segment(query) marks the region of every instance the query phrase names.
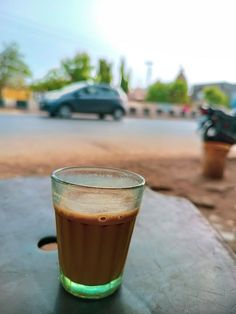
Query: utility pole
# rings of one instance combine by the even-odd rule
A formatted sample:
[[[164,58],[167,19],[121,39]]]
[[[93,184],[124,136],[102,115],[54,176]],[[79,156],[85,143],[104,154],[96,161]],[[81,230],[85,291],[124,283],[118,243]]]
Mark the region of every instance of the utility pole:
[[[152,73],[153,62],[151,61],[146,61],[145,63],[147,68],[146,75],[146,87],[147,87],[149,86],[151,81]]]

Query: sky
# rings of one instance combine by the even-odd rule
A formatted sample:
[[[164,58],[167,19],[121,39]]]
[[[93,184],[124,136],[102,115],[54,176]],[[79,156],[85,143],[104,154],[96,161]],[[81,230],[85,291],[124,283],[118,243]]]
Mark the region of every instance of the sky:
[[[91,56],[94,66],[98,58],[103,57],[113,63],[113,72],[118,74],[118,66],[121,55],[126,58],[127,67],[131,70],[132,87],[145,86],[147,82],[146,77],[147,68],[145,63],[150,60],[153,64],[151,82],[158,80],[169,81],[173,80],[179,71],[180,67],[184,68],[187,79],[190,84],[221,81],[236,82],[236,44],[235,37],[236,23],[235,14],[236,4],[235,0],[133,0],[42,0],[38,1],[24,0],[0,0],[0,45],[13,41],[18,42],[27,62],[32,70],[34,80],[43,77],[49,69],[57,67],[61,59],[72,56],[77,52],[88,52]],[[118,80],[119,75],[115,74],[115,84]]]

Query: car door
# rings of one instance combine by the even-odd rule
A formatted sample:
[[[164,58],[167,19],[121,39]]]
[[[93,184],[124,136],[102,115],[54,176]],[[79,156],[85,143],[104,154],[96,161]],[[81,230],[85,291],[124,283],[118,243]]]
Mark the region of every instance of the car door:
[[[97,86],[97,92],[93,107],[96,113],[112,113],[118,96],[115,92],[115,91],[108,87],[104,86]]]
[[[94,111],[96,100],[98,93],[98,91],[96,87],[92,85],[81,89],[77,92],[75,93],[76,101],[76,111],[82,113],[94,113]]]

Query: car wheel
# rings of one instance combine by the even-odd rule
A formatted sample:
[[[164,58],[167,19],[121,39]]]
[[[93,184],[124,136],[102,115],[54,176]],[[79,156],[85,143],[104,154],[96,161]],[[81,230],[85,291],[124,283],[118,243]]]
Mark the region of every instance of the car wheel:
[[[118,108],[114,110],[113,115],[114,120],[118,121],[122,119],[124,115],[124,113],[122,109]]]
[[[67,119],[65,118],[71,118],[72,112],[72,111],[69,105],[63,105],[59,108],[58,113],[59,117]]]
[[[56,113],[54,112],[50,112],[48,113],[49,117],[51,117],[52,118],[56,116]]]
[[[105,118],[105,114],[99,114],[99,119],[104,120]]]

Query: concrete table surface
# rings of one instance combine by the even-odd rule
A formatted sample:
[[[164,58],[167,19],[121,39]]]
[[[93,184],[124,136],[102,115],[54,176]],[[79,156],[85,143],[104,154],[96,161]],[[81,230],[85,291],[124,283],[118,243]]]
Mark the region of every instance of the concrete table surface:
[[[42,238],[55,235],[54,213],[52,208],[50,182],[49,177],[18,178],[0,181],[0,314],[41,314],[52,313],[61,314],[80,313],[85,314],[89,313],[126,314],[175,313],[180,314],[189,313],[213,314],[236,313],[236,261],[235,256],[224,243],[219,235],[208,223],[194,206],[185,199],[165,196],[146,189],[142,207],[136,223],[126,264],[122,287],[112,296],[96,301],[85,300],[73,297],[63,290],[59,283],[58,276],[57,250],[48,252],[40,250],[37,246],[38,241]]]

